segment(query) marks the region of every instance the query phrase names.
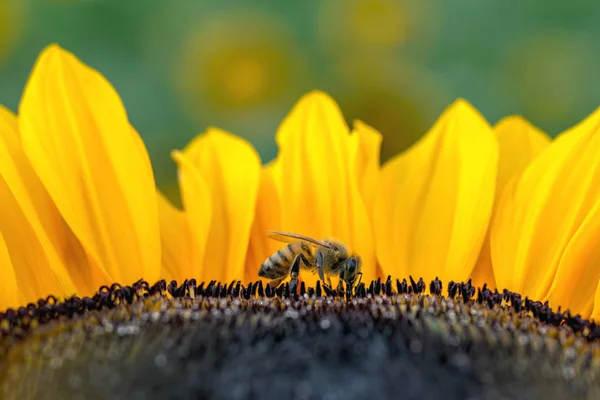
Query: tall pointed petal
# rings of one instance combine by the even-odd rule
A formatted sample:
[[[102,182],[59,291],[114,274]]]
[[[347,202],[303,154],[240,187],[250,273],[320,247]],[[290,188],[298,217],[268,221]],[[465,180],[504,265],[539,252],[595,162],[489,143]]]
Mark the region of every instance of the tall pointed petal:
[[[268,237],[268,231],[280,229],[281,225],[281,207],[278,190],[275,185],[272,165],[261,169],[260,183],[252,227],[246,259],[245,276],[245,281],[249,282],[259,280],[258,271],[263,261],[274,253],[281,247],[281,243],[273,240]]]
[[[437,276],[445,282],[452,280],[466,280],[472,272],[485,236],[493,204],[498,152],[496,140],[490,127],[480,114],[466,101],[459,100],[447,109],[423,139],[405,153],[397,156],[384,165],[378,186],[374,218],[378,258],[385,273],[400,276],[411,275],[431,280]]]
[[[190,163],[188,167],[205,180],[211,203],[211,219],[204,262],[204,274],[200,277],[206,280],[215,279],[226,281],[238,279],[244,276],[245,259],[259,186],[260,174],[260,160],[258,154],[247,141],[215,128],[211,128],[204,135],[200,135],[190,143],[180,157]],[[204,212],[202,204],[191,201],[185,202],[186,212],[190,212],[190,222],[193,226]]]
[[[111,278],[123,282],[132,282],[143,277],[151,281],[157,279],[160,272],[160,239],[158,229],[158,214],[154,191],[154,183],[147,154],[140,151],[138,134],[132,129],[119,96],[106,79],[96,71],[83,64],[75,56],[53,44],[43,51],[34,68],[21,102],[19,124],[24,149],[52,199],[92,260],[105,267]]]
[[[284,120],[276,135],[279,151],[275,172],[276,184],[280,192],[282,211],[281,229],[321,239],[328,237],[334,237],[346,243],[363,258],[362,271],[366,280],[375,278],[375,262],[372,229],[367,210],[359,189],[359,180],[357,174],[357,156],[359,141],[350,132],[336,103],[328,96],[321,92],[312,92],[303,97]],[[302,278],[310,284],[314,283],[317,277],[304,273]]]
[[[498,140],[499,155],[498,166],[498,172],[496,181],[495,202],[496,207],[499,199],[510,180],[521,173],[537,155],[549,145],[551,138],[546,134],[521,117],[517,116],[511,116],[501,120],[494,128],[494,132]],[[488,287],[495,288],[495,280],[491,260],[490,237],[490,227],[488,229],[482,250],[472,276],[474,284],[480,286],[487,282]]]
[[[600,130],[600,108],[581,123],[562,134],[540,153],[517,179],[511,181],[500,200],[492,226],[491,235],[492,260],[498,285],[540,300],[551,299],[551,305],[571,307],[577,312],[591,313],[590,302],[580,297],[593,298],[597,285],[599,272],[597,266],[600,260],[594,247],[598,247],[598,203],[600,196],[600,187],[597,183],[600,179]],[[581,282],[579,286],[570,282]]]

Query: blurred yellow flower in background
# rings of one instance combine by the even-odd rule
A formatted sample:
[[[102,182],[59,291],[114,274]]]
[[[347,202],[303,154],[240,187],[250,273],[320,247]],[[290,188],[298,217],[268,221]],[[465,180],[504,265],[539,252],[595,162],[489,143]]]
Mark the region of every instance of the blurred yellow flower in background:
[[[42,52],[31,75],[16,116],[4,109],[0,110],[0,200],[4,211],[0,215],[1,307],[16,306],[50,294],[61,297],[90,293],[102,284],[194,278],[205,281],[256,280],[260,263],[281,245],[266,238],[267,229],[289,231],[318,238],[337,237],[362,256],[364,280],[391,276],[464,281],[473,277],[500,289],[505,288],[580,313],[584,317],[600,317],[600,277],[598,169],[598,111],[551,143],[546,135],[519,117],[506,118],[493,128],[466,100],[456,100],[417,144],[380,166],[381,134],[365,123],[356,120],[350,130],[333,98],[317,90],[302,96],[275,133],[279,151],[275,160],[264,166],[250,143],[218,128],[210,128],[172,156],[177,163],[184,210],[176,209],[157,191],[145,147],[131,124],[116,92],[102,76],[54,44]],[[316,276],[301,272],[301,279],[313,285]]]
[[[191,113],[197,107],[226,110],[247,109],[274,103],[281,100],[296,83],[302,69],[302,59],[295,51],[295,46],[286,28],[270,16],[247,11],[245,12],[229,12],[222,15],[217,14],[198,26],[194,26],[183,42],[175,77],[178,88],[183,96],[183,104],[190,108]],[[236,29],[229,28],[236,25]]]
[[[372,55],[389,53],[400,47],[408,45],[415,46],[415,51],[422,51],[427,48],[432,39],[435,25],[434,21],[439,11],[439,7],[430,3],[401,0],[333,0],[322,3],[319,12],[319,33],[322,44],[327,47],[328,53],[343,53],[349,51],[360,53],[367,52]]]
[[[514,103],[520,107],[531,119],[551,122],[564,120],[566,116],[578,113],[582,96],[589,92],[589,80],[595,76],[600,59],[596,53],[595,40],[590,36],[579,33],[570,33],[559,30],[549,30],[528,37],[509,46],[497,67],[499,70],[497,76],[490,82],[497,88],[496,92],[510,94],[515,97]]]
[[[380,158],[385,161],[407,148],[419,139],[430,123],[437,117],[437,113],[444,108],[447,94],[443,84],[435,74],[405,60],[396,60],[385,57],[357,57],[353,54],[339,57],[332,66],[336,75],[344,80],[344,89],[335,95],[346,116],[351,119],[358,118],[364,120],[377,127],[384,137]]]

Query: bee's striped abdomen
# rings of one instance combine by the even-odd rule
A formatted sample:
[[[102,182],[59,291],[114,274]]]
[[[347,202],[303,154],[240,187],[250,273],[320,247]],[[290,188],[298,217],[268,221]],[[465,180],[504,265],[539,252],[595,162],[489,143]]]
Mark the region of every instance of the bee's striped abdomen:
[[[264,261],[259,271],[259,276],[271,279],[276,279],[288,274],[294,259],[297,254],[301,252],[308,256],[311,254],[311,249],[309,245],[301,240],[296,242],[290,243],[276,252]]]

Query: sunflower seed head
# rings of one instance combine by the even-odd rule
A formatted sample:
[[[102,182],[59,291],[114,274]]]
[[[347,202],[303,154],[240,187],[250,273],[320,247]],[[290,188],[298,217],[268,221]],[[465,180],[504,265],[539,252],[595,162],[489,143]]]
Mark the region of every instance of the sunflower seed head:
[[[436,279],[428,285],[411,277],[408,281],[377,280],[346,293],[318,285],[314,288],[282,286],[273,290],[259,282],[252,284],[186,281],[180,285],[163,281],[152,286],[142,281],[129,286],[104,287],[92,298],[72,298],[60,303],[51,297],[30,306],[0,314],[0,398],[67,398],[225,398],[229,399],[266,398],[364,398],[369,397],[430,399],[445,398],[600,398],[600,342],[597,325],[565,312],[552,311],[546,304],[522,299],[518,294],[473,287],[470,283],[449,283],[444,294],[442,282]]]

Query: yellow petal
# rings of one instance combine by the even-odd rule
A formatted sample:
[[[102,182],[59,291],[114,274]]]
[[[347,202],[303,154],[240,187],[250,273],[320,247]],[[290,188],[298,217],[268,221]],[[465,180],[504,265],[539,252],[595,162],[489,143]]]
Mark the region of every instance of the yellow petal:
[[[478,287],[482,287],[486,284],[488,289],[496,289],[497,287],[495,279],[494,272],[491,260],[490,235],[488,229],[480,254],[473,271],[471,274],[472,283]]]
[[[363,261],[362,271],[366,280],[375,278],[375,261],[371,222],[359,189],[359,178],[357,174],[357,163],[359,139],[351,134],[336,103],[324,93],[316,91],[304,96],[285,119],[278,130],[276,137],[279,149],[275,172],[275,181],[281,197],[282,215],[282,230],[306,235],[320,239],[334,237],[344,242],[361,256]],[[311,285],[316,281],[316,276],[304,273],[301,278]]]
[[[175,150],[172,155],[178,166],[179,175],[179,182],[184,210],[185,224],[189,230],[191,239],[190,260],[182,260],[184,264],[176,268],[181,275],[180,279],[191,278],[204,279],[204,276],[210,273],[205,271],[206,266],[204,262],[209,234],[212,220],[212,204],[211,195],[206,182],[192,161],[182,153]],[[168,210],[163,203],[161,211],[166,218],[169,214],[173,217],[174,212]],[[179,235],[186,235],[182,231]]]
[[[130,283],[141,278],[152,281],[158,278],[160,271],[160,238],[158,230],[158,215],[153,178],[151,174],[147,154],[140,152],[138,134],[132,129],[118,94],[102,75],[80,62],[74,55],[52,44],[39,57],[26,88],[20,107],[19,127],[24,148],[42,182],[61,213],[85,249],[89,257],[104,266],[112,279],[125,283]]]
[[[212,213],[204,262],[205,268],[201,279],[208,280],[215,279],[223,281],[230,281],[244,278],[245,260],[254,213],[260,178],[260,159],[253,147],[247,141],[215,128],[211,128],[206,133],[195,138],[183,152],[182,157],[188,160],[191,168],[195,169],[198,176],[204,179],[211,201]],[[194,210],[195,217],[190,216],[190,222],[193,226],[204,211],[201,204],[187,202],[185,206],[187,211]]]
[[[0,233],[0,310],[3,311],[9,308],[14,308],[25,304],[20,303],[23,301],[16,278],[16,276],[13,265],[10,258],[7,247],[1,232]]]
[[[427,280],[439,277],[444,282],[466,280],[472,272],[485,236],[493,204],[498,152],[496,140],[490,126],[476,110],[464,100],[459,100],[447,109],[424,138],[406,152],[397,156],[384,165],[378,186],[374,218],[378,258],[385,273],[400,276],[422,277]]]
[[[596,322],[596,324],[600,323],[600,282],[599,280],[596,290],[595,295],[594,306],[591,317],[590,318]]]
[[[381,169],[380,162],[380,155],[382,136],[379,132],[370,126],[358,120],[354,122],[354,128],[352,136],[358,138],[358,150],[356,159],[359,189],[364,202],[372,225],[374,216],[374,210],[375,194]],[[379,263],[376,264],[375,276],[379,277],[383,277],[384,273]]]
[[[492,260],[498,285],[539,300],[554,299],[561,302],[553,305],[567,307],[571,304],[570,298],[580,292],[592,298],[598,282],[583,282],[579,285],[573,285],[569,280],[587,279],[591,276],[588,268],[596,269],[599,261],[589,264],[578,264],[583,261],[588,262],[596,256],[589,246],[598,246],[598,235],[592,235],[596,229],[598,214],[594,211],[600,197],[600,160],[597,155],[600,151],[600,133],[597,128],[600,122],[600,109],[580,124],[562,134],[534,159],[521,175],[509,183],[499,202],[491,231]],[[578,300],[572,304],[583,309],[589,313],[589,304]]]
[[[498,141],[499,154],[496,184],[495,205],[497,205],[500,197],[510,180],[521,173],[538,154],[547,147],[551,140],[549,136],[518,115],[504,118],[493,128]],[[491,258],[489,227],[480,256],[472,275],[474,285],[481,286],[485,283],[491,288],[496,288]]]
[[[357,157],[356,156],[357,166],[357,170],[359,185],[359,189],[370,216],[372,215],[374,202],[375,192],[380,169],[380,151],[382,139],[382,135],[378,131],[361,121],[355,121],[354,126],[353,135],[357,136],[359,141]]]
[[[9,135],[12,137],[7,140],[13,140],[13,138],[20,143],[20,139],[18,133],[18,121],[16,115],[10,110],[4,106],[0,104],[0,123],[2,123],[2,127],[1,136]]]
[[[75,293],[76,288],[65,268],[64,260],[60,258],[58,245],[62,236],[60,217],[32,169],[21,148],[15,128],[15,116],[5,108],[0,107],[0,202],[2,209],[0,216],[0,230],[4,237],[4,243],[10,255],[10,259],[22,294],[22,300],[29,302],[52,293],[58,296],[69,295]]]
[[[104,268],[88,258],[81,244],[58,211],[54,203],[35,172],[30,161],[23,150],[20,138],[17,133],[18,127],[17,118],[8,110],[0,107],[0,126],[4,121],[4,129],[0,128],[0,131],[4,134],[0,140],[0,157],[3,161],[0,166],[0,173],[9,188],[40,243],[45,253],[41,258],[46,258],[54,272],[62,281],[63,288],[55,292],[55,294],[64,293],[71,294],[76,293],[90,295],[96,291],[99,286],[112,283]],[[10,248],[11,252],[21,251],[25,248]]]
[[[165,198],[163,194],[157,191],[157,197],[161,237],[161,252],[163,269],[160,278],[169,281],[174,279],[181,283],[183,280],[196,277],[201,273],[202,260],[197,258],[198,255],[195,250],[194,235],[185,214],[176,208]],[[207,235],[210,218],[204,226]]]
[[[276,188],[273,176],[273,167],[269,166],[262,169],[259,189],[255,211],[255,217],[252,226],[248,249],[246,257],[245,281],[248,282],[259,280],[258,273],[261,264],[281,247],[281,243],[273,240],[269,238],[267,232],[270,230],[277,230],[281,229],[281,207],[278,190]]]
[[[512,178],[522,173],[534,158],[550,144],[551,138],[545,133],[520,116],[512,116],[501,119],[494,128],[494,131],[498,140],[499,154],[497,182],[498,188],[495,196],[498,201],[505,187]]]
[[[553,281],[548,299],[553,308],[560,306],[563,310],[568,309],[575,313],[579,313],[585,318],[592,316],[598,321],[600,316],[596,307],[596,314],[592,315],[597,290],[600,279],[600,240],[600,202],[596,202],[590,213],[586,216],[581,225],[568,243],[560,260],[556,275]]]

